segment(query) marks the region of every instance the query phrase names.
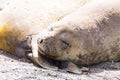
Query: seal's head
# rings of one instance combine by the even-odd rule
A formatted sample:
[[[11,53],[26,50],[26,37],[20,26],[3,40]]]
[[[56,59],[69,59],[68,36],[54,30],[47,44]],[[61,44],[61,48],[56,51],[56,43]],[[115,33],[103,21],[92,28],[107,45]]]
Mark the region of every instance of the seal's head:
[[[77,38],[79,38],[79,34],[73,31],[69,25],[70,24],[66,24],[54,23],[56,24],[52,24],[51,27],[50,27],[42,32],[43,33],[40,33],[38,40],[38,42],[39,52],[44,55],[57,60],[71,60],[79,58],[75,55],[79,54],[78,51],[79,53],[79,49],[81,44],[79,43],[78,43],[80,39]]]

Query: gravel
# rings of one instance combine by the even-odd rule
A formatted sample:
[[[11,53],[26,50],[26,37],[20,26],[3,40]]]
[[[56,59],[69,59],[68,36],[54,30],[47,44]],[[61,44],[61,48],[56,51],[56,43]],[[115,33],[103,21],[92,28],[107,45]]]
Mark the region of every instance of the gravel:
[[[120,62],[107,62],[96,65],[91,66],[87,67],[90,68],[90,72],[86,73],[82,73],[81,75],[78,75],[62,71],[53,71],[44,69],[34,64],[29,60],[22,58],[21,59],[9,54],[9,53],[2,51],[0,51],[0,78],[1,78],[0,80],[120,80]]]

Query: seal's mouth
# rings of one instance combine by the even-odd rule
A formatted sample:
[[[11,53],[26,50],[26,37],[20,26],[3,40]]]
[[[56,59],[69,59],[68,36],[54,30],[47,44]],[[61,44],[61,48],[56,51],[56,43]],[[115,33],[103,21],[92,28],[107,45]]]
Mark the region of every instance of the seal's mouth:
[[[39,46],[39,50],[38,50],[40,54],[44,55],[45,57],[45,53]]]
[[[58,69],[63,69],[67,67],[68,65],[62,63],[66,62],[67,61],[62,61],[53,59],[41,54],[40,52],[39,54],[39,59],[43,61],[42,62],[46,63],[51,66],[48,67],[53,66],[58,67]],[[43,67],[44,67],[44,66],[43,65]]]
[[[48,57],[40,53],[39,54],[39,58],[41,58],[45,60],[49,65],[55,66],[59,65],[57,63],[58,61]]]
[[[40,54],[49,58],[54,59],[56,58],[56,56],[50,55],[50,52],[45,50],[44,52],[39,46],[39,51],[38,49],[39,53]]]

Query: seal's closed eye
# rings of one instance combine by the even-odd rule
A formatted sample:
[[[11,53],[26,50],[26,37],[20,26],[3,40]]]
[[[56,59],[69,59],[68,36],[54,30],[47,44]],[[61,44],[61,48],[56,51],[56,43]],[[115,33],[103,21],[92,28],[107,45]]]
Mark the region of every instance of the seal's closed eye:
[[[60,40],[61,42],[62,49],[67,49],[69,46],[70,48],[70,44],[63,40]]]

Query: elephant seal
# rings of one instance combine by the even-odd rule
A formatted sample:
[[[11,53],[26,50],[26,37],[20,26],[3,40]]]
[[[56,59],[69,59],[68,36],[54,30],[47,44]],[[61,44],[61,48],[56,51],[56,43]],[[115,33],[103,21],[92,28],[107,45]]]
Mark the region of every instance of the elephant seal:
[[[27,0],[21,1],[15,0],[17,1],[11,1],[8,6],[7,4],[0,12],[0,49],[10,52],[10,53],[18,56],[19,57],[25,57],[28,55],[30,56],[31,54],[27,54],[26,56],[26,53],[35,53],[34,49],[33,49],[30,47],[35,45],[36,41],[33,37],[32,40],[32,42],[35,42],[31,45],[31,43],[30,45],[31,39],[30,35],[36,34],[39,32],[40,32],[46,28],[49,24],[59,20],[61,18],[77,9],[82,6],[86,2],[90,0],[75,0],[77,1],[71,0],[52,0],[48,1],[44,0],[37,0],[35,1],[31,0]],[[41,57],[41,61],[40,59],[39,62],[35,55],[34,55],[30,57],[34,62],[43,67],[42,64],[45,68],[45,63],[44,58]],[[68,5],[71,4],[73,5]],[[61,5],[62,3],[62,7]],[[43,63],[42,61],[43,59]],[[48,61],[50,61],[49,59]],[[47,66],[47,63],[46,64]]]
[[[81,65],[85,66],[95,64],[106,61],[119,61],[120,59],[120,0],[95,0],[85,5],[76,11],[56,22],[52,24],[45,30],[39,34],[38,33],[39,38],[38,36],[37,42],[40,54],[41,54],[55,60],[66,61],[72,62],[78,66],[82,66]]]

